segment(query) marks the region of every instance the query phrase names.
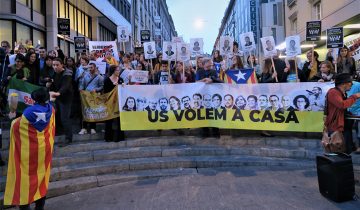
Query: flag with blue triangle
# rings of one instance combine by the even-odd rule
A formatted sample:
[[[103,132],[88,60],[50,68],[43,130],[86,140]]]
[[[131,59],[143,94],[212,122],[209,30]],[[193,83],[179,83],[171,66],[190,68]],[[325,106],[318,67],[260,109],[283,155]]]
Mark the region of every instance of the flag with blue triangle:
[[[250,84],[257,83],[257,80],[256,75],[254,69],[246,69],[232,70],[230,69],[226,71],[224,77],[224,81],[225,83],[236,84]]]

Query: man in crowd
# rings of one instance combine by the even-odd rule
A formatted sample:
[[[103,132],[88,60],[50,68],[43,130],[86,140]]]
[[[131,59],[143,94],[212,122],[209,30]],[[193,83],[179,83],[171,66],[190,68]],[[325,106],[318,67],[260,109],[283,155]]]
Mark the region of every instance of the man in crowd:
[[[53,61],[53,68],[56,74],[54,81],[50,86],[50,90],[56,92],[52,95],[56,98],[55,102],[56,108],[56,124],[58,129],[61,124],[65,134],[65,143],[59,146],[65,146],[72,143],[72,124],[70,118],[71,109],[73,93],[72,82],[72,71],[64,68],[63,61],[59,58],[55,58]]]
[[[102,76],[97,73],[97,69],[96,64],[92,62],[93,63],[90,63],[88,67],[89,73],[85,74],[84,78],[80,84],[79,85],[79,91],[88,91],[92,93],[100,93],[103,89],[104,84],[104,80]],[[90,133],[92,134],[96,134],[96,123],[88,123],[90,128]],[[81,131],[78,133],[81,135],[88,133],[86,127],[87,123],[83,121],[83,125]]]
[[[160,71],[155,74],[154,83],[157,84],[163,85],[167,84],[171,84],[174,83],[176,75],[171,72],[169,76],[168,63],[167,61],[162,61],[161,66],[161,67]]]
[[[356,93],[347,98],[346,91],[350,90],[352,86],[352,78],[350,74],[346,73],[343,73],[336,76],[335,81],[335,87],[330,89],[327,94],[326,98],[327,98],[325,109],[326,118],[325,123],[325,127],[329,138],[336,131],[341,133],[345,142],[345,148],[341,147],[330,147],[331,152],[345,152],[349,154],[353,151],[352,130],[352,120],[345,119],[346,109],[352,106],[360,97],[360,93]],[[329,142],[323,142],[326,148]]]

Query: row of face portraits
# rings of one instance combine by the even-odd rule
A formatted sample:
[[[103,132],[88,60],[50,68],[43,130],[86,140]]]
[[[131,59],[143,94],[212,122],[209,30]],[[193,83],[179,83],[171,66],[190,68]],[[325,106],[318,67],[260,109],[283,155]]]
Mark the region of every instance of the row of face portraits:
[[[162,111],[189,109],[215,109],[222,108],[229,109],[252,110],[261,110],[284,111],[323,111],[324,107],[324,99],[321,88],[315,86],[312,91],[308,91],[309,94],[304,95],[304,94],[297,95],[293,97],[288,95],[239,95],[235,97],[230,94],[225,94],[222,98],[221,94],[216,93],[214,94],[204,94],[196,93],[191,96],[184,96],[180,98],[173,96],[168,98],[164,97],[157,99],[151,99],[149,100],[144,97],[135,98],[131,96],[126,99],[122,109],[124,111],[153,111],[157,110]]]

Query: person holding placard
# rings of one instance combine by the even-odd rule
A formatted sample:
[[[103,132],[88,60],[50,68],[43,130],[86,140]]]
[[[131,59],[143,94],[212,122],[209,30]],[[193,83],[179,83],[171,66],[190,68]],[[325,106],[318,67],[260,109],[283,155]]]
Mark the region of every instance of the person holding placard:
[[[316,75],[318,74],[320,68],[320,64],[321,62],[317,59],[319,58],[319,54],[315,51],[313,53],[311,49],[310,51],[308,51],[306,55],[308,60],[308,61],[304,63],[302,70],[302,71],[307,79],[310,80]]]
[[[284,70],[283,79],[282,77],[281,81],[292,82],[298,82],[297,79],[301,82],[305,82],[307,81],[305,76],[301,70],[299,69],[296,70],[296,68],[298,68],[295,64],[295,60],[291,60],[293,59],[289,60],[288,59],[288,64]]]
[[[157,84],[161,85],[170,84],[174,83],[175,79],[175,75],[171,72],[168,69],[168,62],[166,61],[162,61],[161,68],[161,70],[157,73],[156,74],[154,78],[154,83]]]
[[[329,82],[334,80],[336,74],[334,70],[334,67],[330,61],[323,61],[320,65],[320,72],[309,80],[309,81],[314,82]]]
[[[277,72],[273,70],[272,62],[270,58],[266,58],[268,59],[265,59],[261,74],[259,83],[274,83],[276,82]]]

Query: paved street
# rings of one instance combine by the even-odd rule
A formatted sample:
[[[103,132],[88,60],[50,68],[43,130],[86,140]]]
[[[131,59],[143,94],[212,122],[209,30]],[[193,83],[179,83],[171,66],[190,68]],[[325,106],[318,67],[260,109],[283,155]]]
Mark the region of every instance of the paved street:
[[[50,210],[86,210],[106,210],[115,209],[138,210],[145,209],[147,210],[176,209],[217,210],[224,209],[323,209],[329,210],[334,209],[360,209],[360,201],[353,201],[338,204],[330,201],[320,195],[318,190],[316,170],[312,169],[292,169],[253,167],[244,167],[246,168],[212,169],[198,169],[198,174],[171,178],[154,179],[120,184],[78,192],[54,198],[47,201],[46,208]],[[357,194],[360,190],[357,186]]]

